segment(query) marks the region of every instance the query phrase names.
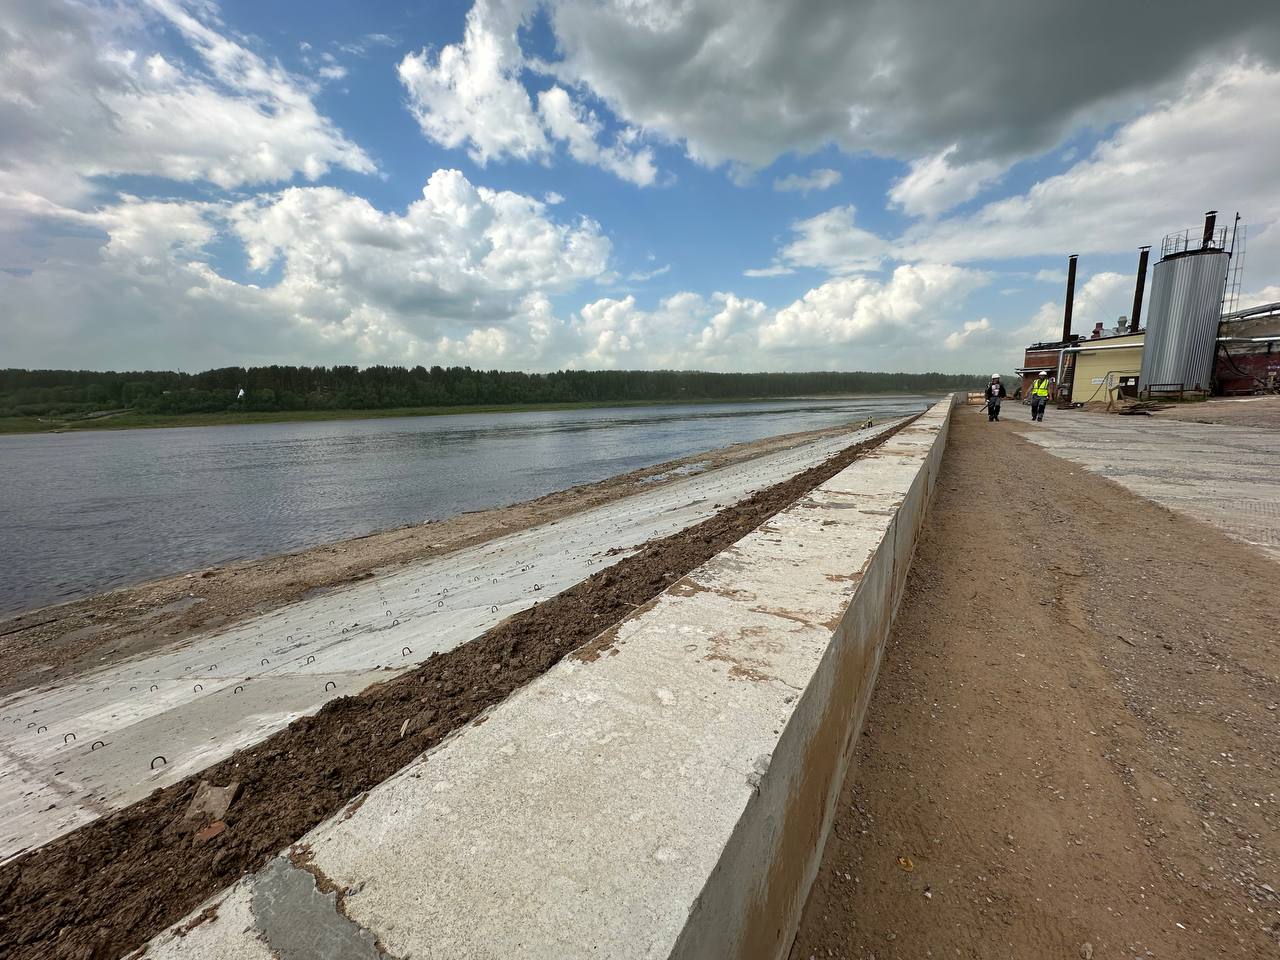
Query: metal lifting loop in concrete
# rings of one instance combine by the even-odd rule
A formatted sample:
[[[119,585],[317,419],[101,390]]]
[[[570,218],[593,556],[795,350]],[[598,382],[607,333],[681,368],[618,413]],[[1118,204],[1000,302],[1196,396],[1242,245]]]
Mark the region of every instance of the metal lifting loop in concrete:
[[[48,728],[47,725],[40,725],[37,729],[37,733],[41,733],[46,732]]]
[[[445,605],[443,600],[439,600],[437,604],[437,608],[441,608]]]
[[[408,646],[402,647],[402,656],[408,656],[412,651]]]
[[[150,692],[153,692],[158,691],[158,686],[154,684],[150,686]]]
[[[203,685],[198,683],[194,685],[193,692],[201,692],[203,689]]]
[[[76,735],[74,732],[70,732],[64,735],[64,744],[68,743],[68,737],[72,741],[76,740]]]
[[[498,606],[495,604],[491,606],[491,612],[494,613],[498,612]]]
[[[313,663],[315,659],[314,655],[309,655],[306,659],[305,663],[308,664]]]
[[[332,681],[328,681],[325,686],[325,692],[329,691],[331,688],[336,690],[336,682]]]
[[[244,688],[243,685],[238,685],[234,688],[233,693],[236,694],[243,691]]]
[[[38,725],[34,722],[28,722],[27,727],[27,729],[30,729]]]
[[[400,621],[398,619],[394,619],[392,624],[393,628],[394,626],[398,626]]]
[[[161,761],[162,765],[167,765],[167,759],[163,755],[159,755],[152,759],[150,766],[150,769],[154,770],[156,761]]]
[[[212,664],[208,669],[211,671],[213,671],[217,669],[217,665],[216,664]]]
[[[269,664],[269,660],[267,658],[263,658],[260,663],[260,665],[264,665],[264,666]]]
[[[105,742],[100,740],[96,740],[91,745],[91,752],[95,750],[100,746],[105,747]]]

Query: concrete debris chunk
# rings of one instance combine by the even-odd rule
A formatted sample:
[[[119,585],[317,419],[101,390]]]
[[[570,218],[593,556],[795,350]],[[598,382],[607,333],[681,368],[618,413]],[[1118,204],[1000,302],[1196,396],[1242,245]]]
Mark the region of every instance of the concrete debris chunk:
[[[208,781],[202,780],[199,785],[182,820],[188,824],[205,823],[223,820],[238,794],[241,784],[237,781],[221,787],[211,785]]]

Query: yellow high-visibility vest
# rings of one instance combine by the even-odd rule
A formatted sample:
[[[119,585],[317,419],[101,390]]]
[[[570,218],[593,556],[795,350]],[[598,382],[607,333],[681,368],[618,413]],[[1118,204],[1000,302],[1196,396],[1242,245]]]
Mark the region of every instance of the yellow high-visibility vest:
[[[1041,396],[1048,397],[1050,393],[1049,379],[1037,379],[1032,383],[1031,394],[1034,396]]]

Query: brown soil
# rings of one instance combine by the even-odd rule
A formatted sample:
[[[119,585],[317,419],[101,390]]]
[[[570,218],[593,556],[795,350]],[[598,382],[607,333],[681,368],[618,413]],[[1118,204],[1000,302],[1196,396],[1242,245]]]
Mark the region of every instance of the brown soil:
[[[1197,422],[1280,429],[1280,396],[1246,400],[1214,399],[1201,403],[1169,405],[1153,415],[1158,418],[1187,420]]]
[[[1061,461],[1003,427],[957,409],[929,523],[923,532],[852,771],[839,798],[835,823],[792,954],[792,958],[1175,958],[1275,957],[1280,947],[1280,625],[1274,591],[1280,567],[1259,552]]]
[[[0,955],[11,960],[113,958],[144,943],[245,872],[255,870],[319,822],[335,814],[463,724],[484,721],[480,714],[660,593],[670,585],[849,464],[878,441],[851,446],[823,464],[761,492],[674,536],[650,542],[640,552],[549,600],[512,617],[479,638],[427,661],[413,672],[354,696],[330,701],[315,716],[300,719],[281,732],[207,770],[0,867]],[[182,818],[201,780],[217,784],[240,783],[240,795],[222,818],[226,829],[202,843]]]
[[[61,605],[30,611],[0,622],[0,696],[39,683],[46,683],[119,660],[292,603],[311,593],[372,575],[376,571],[420,559],[425,555],[438,556],[678,480],[680,468],[715,469],[848,430],[847,426],[752,441],[665,463],[507,507],[460,515],[441,522],[415,524],[284,555],[235,563],[121,589]]]

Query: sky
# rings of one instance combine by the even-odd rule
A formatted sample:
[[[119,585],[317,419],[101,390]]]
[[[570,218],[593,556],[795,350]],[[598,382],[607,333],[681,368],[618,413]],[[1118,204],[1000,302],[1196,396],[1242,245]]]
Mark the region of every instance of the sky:
[[[1273,0],[1121,2],[874,0],[467,0],[265,3],[260,0],[0,0],[0,367],[191,370],[264,363],[450,365],[505,369],[855,370],[974,372],[1010,369],[1026,343],[1060,334],[1067,254],[1080,254],[1074,331],[1130,313],[1138,247],[1200,223],[1208,208],[1247,226],[1241,306],[1280,299],[1280,3]]]

